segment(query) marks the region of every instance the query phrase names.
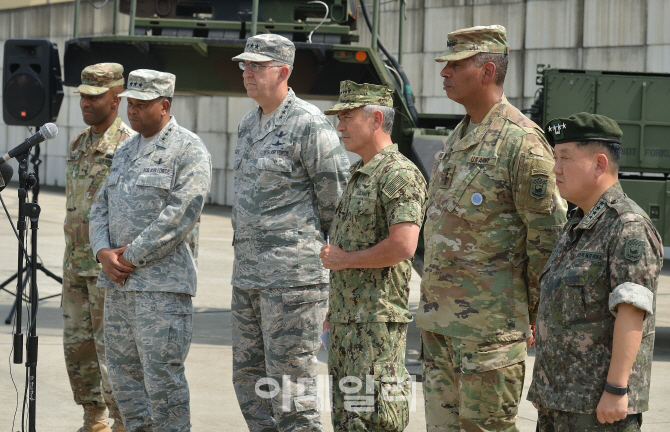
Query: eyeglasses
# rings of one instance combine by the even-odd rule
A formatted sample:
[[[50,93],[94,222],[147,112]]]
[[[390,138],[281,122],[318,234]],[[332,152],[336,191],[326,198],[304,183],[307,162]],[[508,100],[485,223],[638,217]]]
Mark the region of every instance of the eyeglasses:
[[[248,65],[249,69],[253,72],[258,72],[260,67],[261,68],[266,68],[283,67],[280,65],[270,65],[268,66],[264,65],[260,65],[256,63],[248,63],[248,64],[242,61],[241,61],[237,64],[239,64],[239,68],[244,71]]]

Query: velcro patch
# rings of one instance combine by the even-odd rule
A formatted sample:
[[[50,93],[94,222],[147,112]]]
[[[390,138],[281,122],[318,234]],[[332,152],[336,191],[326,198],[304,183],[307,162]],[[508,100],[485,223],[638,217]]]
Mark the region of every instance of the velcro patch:
[[[532,169],[531,175],[533,176],[538,175],[542,175],[549,176],[549,171],[545,169]]]
[[[172,169],[168,168],[149,167],[145,167],[143,171],[145,173],[157,173],[161,174],[172,175]]]
[[[96,163],[98,163],[111,167],[113,160],[105,157],[96,157],[95,160]]]
[[[540,177],[532,177],[530,183],[530,188],[529,193],[533,198],[538,199],[542,199],[546,197],[547,193],[547,189],[548,179]]]
[[[636,262],[640,260],[644,252],[645,244],[642,240],[636,239],[630,239],[626,241],[624,254],[625,258],[632,262]]]
[[[386,195],[390,198],[394,197],[397,192],[409,183],[409,180],[399,175],[398,175],[386,184],[382,191]]]
[[[482,164],[488,164],[492,161],[496,161],[498,157],[487,157],[474,155],[470,155],[467,159],[468,164],[469,163]]]
[[[587,251],[582,251],[577,254],[576,259],[580,259],[599,262],[602,262],[604,258],[604,253]]]

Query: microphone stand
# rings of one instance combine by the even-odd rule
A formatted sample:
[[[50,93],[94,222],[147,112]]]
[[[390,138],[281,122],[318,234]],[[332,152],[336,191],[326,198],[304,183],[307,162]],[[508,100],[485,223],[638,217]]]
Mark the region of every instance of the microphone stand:
[[[24,284],[23,277],[28,268],[24,268],[24,246],[27,238],[26,223],[26,217],[31,220],[31,257],[29,261],[29,271],[30,285],[29,302],[31,306],[29,320],[29,333],[26,346],[27,359],[25,365],[27,369],[26,379],[28,394],[28,432],[35,432],[36,373],[38,344],[38,338],[36,334],[36,318],[39,297],[36,278],[37,268],[37,235],[39,215],[41,210],[39,204],[26,202],[27,190],[34,186],[36,181],[34,174],[28,172],[28,160],[29,150],[16,157],[19,164],[19,186],[18,190],[19,204],[19,216],[17,222],[17,227],[20,239],[19,246],[17,274],[16,311],[16,332],[13,337],[14,363],[19,365],[23,360],[23,337],[21,333],[22,319],[22,305]]]
[[[33,157],[30,158],[30,162],[33,164],[34,176],[29,175],[32,185],[28,186],[27,189],[32,189],[32,202],[36,204],[38,203],[38,196],[40,191],[39,174],[39,166],[42,162],[40,158],[40,146],[38,143],[35,147],[35,151]],[[60,284],[62,284],[62,278],[58,276],[46,268],[42,263],[36,262],[35,264],[38,270],[39,270]],[[19,302],[15,301],[11,308],[7,317],[5,320],[5,324],[10,324]],[[16,273],[0,284],[0,290],[8,291],[5,287],[18,277],[18,273]],[[48,299],[54,297],[60,296],[62,294],[55,294],[39,299],[39,301]],[[26,191],[24,189],[24,199],[27,199]],[[22,285],[25,290],[27,279]],[[29,152],[25,152],[26,158]],[[32,261],[36,261],[34,255]],[[27,267],[22,271],[28,271]],[[20,279],[18,283],[21,283]]]

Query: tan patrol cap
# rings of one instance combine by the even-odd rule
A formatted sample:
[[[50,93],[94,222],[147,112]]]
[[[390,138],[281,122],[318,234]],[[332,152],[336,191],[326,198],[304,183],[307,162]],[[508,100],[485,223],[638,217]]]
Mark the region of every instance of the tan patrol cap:
[[[82,83],[74,93],[81,93],[94,96],[104,94],[112,87],[123,86],[124,82],[123,73],[123,66],[117,63],[101,63],[86,67],[81,74],[81,79]]]
[[[509,54],[509,48],[506,37],[506,30],[503,26],[497,25],[489,26],[478,26],[455,31],[448,34],[447,50],[434,60],[438,62],[456,61],[471,57],[480,52],[502,54]]]

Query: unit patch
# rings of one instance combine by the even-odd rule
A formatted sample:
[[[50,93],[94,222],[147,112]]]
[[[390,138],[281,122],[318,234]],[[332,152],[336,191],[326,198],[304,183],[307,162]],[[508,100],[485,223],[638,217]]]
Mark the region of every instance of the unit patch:
[[[641,240],[637,239],[630,239],[626,241],[624,254],[625,258],[632,262],[635,262],[640,260],[643,254],[644,250],[645,243]]]
[[[538,199],[542,199],[546,197],[547,193],[547,189],[548,179],[540,177],[532,177],[530,183],[530,188],[529,192],[532,197]]]

